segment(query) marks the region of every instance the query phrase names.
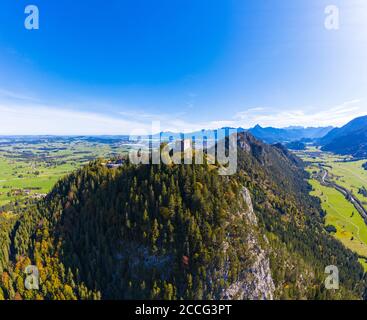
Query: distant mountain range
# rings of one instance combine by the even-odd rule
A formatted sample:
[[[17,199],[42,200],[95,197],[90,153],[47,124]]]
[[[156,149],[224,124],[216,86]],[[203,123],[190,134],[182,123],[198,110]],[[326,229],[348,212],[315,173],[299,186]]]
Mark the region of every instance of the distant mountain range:
[[[294,126],[285,128],[263,127],[257,125],[251,129],[237,128],[238,133],[245,132],[249,132],[258,139],[269,144],[282,143],[288,143],[298,141],[306,142],[315,140],[323,137],[331,131],[334,127],[309,127],[307,128]],[[217,137],[218,140],[224,137],[229,129],[237,129],[235,128],[226,127],[216,130],[203,130],[184,134],[187,137],[193,136],[198,137]],[[162,139],[170,139],[168,138],[177,139],[181,137],[181,133],[165,132],[160,133]],[[159,138],[159,133],[153,137]]]
[[[355,119],[351,121],[344,126],[340,128],[336,128],[332,130],[325,136],[319,140],[319,144],[322,146],[322,150],[336,153],[344,155],[352,155],[355,157],[367,157],[367,116],[363,116]]]
[[[306,127],[292,126],[284,128],[264,127],[257,125],[251,129],[225,127],[217,130],[202,130],[185,134],[185,137],[195,136],[196,138],[205,137],[209,140],[214,137],[219,140],[225,137],[228,133],[228,129],[237,129],[238,133],[249,132],[258,139],[266,143],[271,144],[281,143],[289,148],[299,150],[305,148],[305,143],[310,142],[322,146],[322,150],[332,152],[343,155],[351,155],[355,157],[367,157],[367,115],[353,120],[341,128],[335,128],[331,126],[325,127]],[[182,137],[180,133],[167,132],[163,132],[152,137],[164,139],[178,139]]]
[[[254,128],[248,129],[252,134],[259,139],[263,140],[265,142],[270,144],[277,143],[284,143],[298,141],[302,140],[306,141],[321,138],[330,132],[334,128],[330,126],[328,127],[310,127],[306,128],[302,127],[296,127],[278,128],[268,127],[264,128],[257,124]]]
[[[177,132],[163,132],[152,135],[152,139],[157,141],[168,141],[194,137],[198,140],[206,138],[209,146],[224,138],[230,133],[229,129],[235,130],[239,133],[249,132],[258,139],[266,143],[271,144],[280,143],[291,149],[303,150],[306,143],[311,142],[322,147],[322,151],[328,151],[343,155],[351,155],[355,157],[367,157],[367,116],[362,116],[351,121],[341,128],[335,128],[331,126],[325,127],[308,127],[292,126],[284,128],[264,127],[257,125],[249,129],[225,127],[215,130],[208,130],[204,129],[199,131],[184,134]],[[0,145],[5,145],[22,142],[28,144],[65,140],[69,141],[82,140],[89,142],[94,142],[110,144],[131,141],[131,139],[141,140],[148,139],[150,136],[139,136],[130,137],[126,135],[114,136],[109,136],[104,136],[4,136],[0,136]]]
[[[259,125],[249,129],[237,128],[238,133],[249,132],[258,139],[266,143],[271,144],[281,143],[292,149],[304,149],[305,143],[310,142],[322,146],[322,150],[344,155],[351,155],[355,157],[367,157],[367,116],[362,116],[351,121],[341,128],[335,128],[331,126],[325,127],[305,127],[292,126],[284,128],[262,127]],[[214,137],[218,140],[222,139],[227,133],[229,129],[237,129],[233,128],[225,127],[217,130],[204,130],[185,134],[188,137],[192,136],[199,137]],[[177,139],[181,137],[181,133],[163,132],[160,137],[167,139]],[[159,138],[159,134],[155,136]]]

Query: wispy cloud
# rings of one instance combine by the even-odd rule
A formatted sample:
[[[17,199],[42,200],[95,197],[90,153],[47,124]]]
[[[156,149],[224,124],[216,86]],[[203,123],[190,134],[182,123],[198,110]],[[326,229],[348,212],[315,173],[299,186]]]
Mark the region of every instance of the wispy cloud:
[[[239,124],[244,127],[251,127],[257,124],[264,126],[284,127],[293,125],[306,127],[311,126],[341,126],[353,119],[360,116],[367,115],[367,111],[365,106],[363,106],[363,101],[359,99],[354,99],[335,106],[309,107],[298,108],[279,111],[271,108],[251,108],[238,113],[234,117],[234,123]]]
[[[185,132],[197,131],[204,128],[209,129],[215,129],[222,126],[231,125],[233,121],[196,122],[180,118],[176,115],[164,114],[159,114],[155,115],[142,112],[138,113],[130,112],[109,113],[108,111],[101,113],[87,112],[50,106],[36,105],[24,107],[17,105],[8,106],[0,104],[0,135],[25,135],[30,134],[39,135],[43,134],[58,135],[110,135],[131,134],[131,135],[156,133],[160,131]]]
[[[0,134],[5,135],[40,134],[67,135],[78,135],[83,134],[87,135],[120,134],[125,134],[133,131],[135,134],[144,133],[150,129],[149,125],[139,122],[127,121],[112,115],[72,110],[41,106],[24,107],[20,106],[8,106],[0,105]]]
[[[367,114],[366,108],[363,107],[363,101],[356,99],[345,102],[335,106],[327,107],[316,107],[298,108],[279,111],[273,108],[265,107],[254,107],[248,108],[234,115],[223,116],[223,119],[208,121],[198,121],[194,111],[189,114],[185,112],[175,113],[148,113],[143,110],[130,109],[126,106],[124,111],[109,111],[109,108],[101,108],[97,110],[106,110],[93,112],[79,110],[68,106],[68,108],[35,102],[37,100],[26,95],[20,95],[0,89],[0,135],[52,134],[57,135],[67,135],[142,134],[157,133],[158,131],[189,132],[205,129],[214,129],[227,126],[248,128],[258,124],[265,126],[283,127],[290,126],[341,126],[356,117]]]
[[[8,90],[0,88],[0,99],[3,100],[13,100],[11,101],[17,100],[31,102],[38,102],[40,101],[36,98],[29,95]]]

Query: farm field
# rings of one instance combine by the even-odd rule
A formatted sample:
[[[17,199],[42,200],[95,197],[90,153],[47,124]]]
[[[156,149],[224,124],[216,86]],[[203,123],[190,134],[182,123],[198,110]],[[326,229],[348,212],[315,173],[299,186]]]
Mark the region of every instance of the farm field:
[[[341,163],[331,163],[332,168],[330,172],[332,180],[333,180],[338,184],[352,191],[353,194],[361,201],[363,205],[367,208],[367,197],[360,193],[360,188],[367,188],[367,171],[362,166],[367,160],[360,160],[360,161]]]
[[[325,225],[333,225],[337,230],[335,237],[339,239],[344,245],[361,256],[367,257],[367,227],[364,221],[352,204],[346,200],[344,196],[335,189],[323,186],[317,180],[311,180],[310,182],[313,188],[312,195],[319,197],[322,203],[322,208],[327,212],[326,216]]]
[[[310,164],[313,168],[313,170],[318,170],[321,166],[328,171],[328,179],[345,188],[351,191],[354,196],[367,208],[367,197],[360,192],[362,188],[367,189],[367,170],[363,169],[363,164],[367,163],[367,159],[363,160],[351,161],[352,157],[340,156],[327,152],[323,152],[315,148],[304,151],[295,152],[297,155]]]
[[[367,172],[362,166],[367,160],[351,161],[350,157],[343,157],[329,153],[324,153],[317,149],[312,149],[297,153],[308,165],[306,169],[311,175],[310,183],[313,189],[311,194],[318,197],[321,200],[322,206],[326,213],[325,226],[331,225],[336,228],[334,236],[342,242],[347,247],[361,256],[360,262],[367,272],[367,260],[361,257],[367,257],[367,226],[365,222],[354,206],[340,192],[333,188],[322,185],[314,176],[321,170],[328,170],[328,179],[351,191],[356,198],[358,198],[366,208],[367,198],[358,192],[363,187],[367,188]]]
[[[42,198],[51,190],[54,185],[60,178],[92,160],[99,158],[109,158],[123,155],[129,148],[119,142],[106,143],[102,142],[90,142],[75,138],[59,138],[52,141],[36,140],[31,143],[22,141],[11,143],[0,143],[0,209],[5,205],[18,205],[28,199]]]

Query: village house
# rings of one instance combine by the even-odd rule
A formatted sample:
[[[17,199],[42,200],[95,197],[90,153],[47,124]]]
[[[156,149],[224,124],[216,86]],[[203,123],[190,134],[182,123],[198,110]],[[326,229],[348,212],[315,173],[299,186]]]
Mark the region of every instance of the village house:
[[[120,159],[116,160],[107,162],[106,167],[110,169],[114,169],[120,167],[124,164],[125,160],[123,159]]]

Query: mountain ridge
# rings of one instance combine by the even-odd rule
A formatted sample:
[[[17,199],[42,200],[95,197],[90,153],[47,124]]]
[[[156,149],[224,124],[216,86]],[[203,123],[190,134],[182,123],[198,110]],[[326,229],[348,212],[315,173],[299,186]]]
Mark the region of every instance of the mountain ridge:
[[[241,127],[236,128],[234,127],[223,127],[219,129],[213,130],[202,129],[202,130],[187,133],[167,132],[162,132],[152,136],[157,139],[163,137],[167,138],[171,137],[175,139],[179,139],[183,136],[188,138],[193,136],[198,138],[205,137],[213,137],[217,136],[218,139],[224,138],[228,130],[236,130],[238,133],[249,132],[257,138],[269,144],[293,142],[301,140],[314,140],[323,137],[332,130],[335,128],[331,126],[325,127],[310,127],[292,126],[283,128],[263,127],[258,124],[253,127],[254,128],[245,129]]]
[[[345,155],[351,155],[355,157],[367,157],[367,116],[363,116],[354,119],[342,127],[340,128],[336,128],[329,132],[325,137],[321,138],[319,142],[322,146],[322,151],[330,151],[338,154]]]

